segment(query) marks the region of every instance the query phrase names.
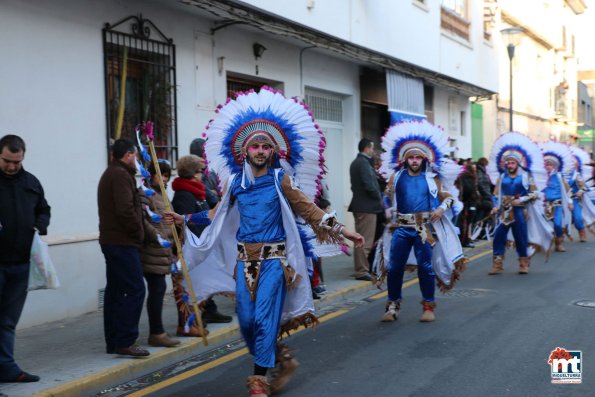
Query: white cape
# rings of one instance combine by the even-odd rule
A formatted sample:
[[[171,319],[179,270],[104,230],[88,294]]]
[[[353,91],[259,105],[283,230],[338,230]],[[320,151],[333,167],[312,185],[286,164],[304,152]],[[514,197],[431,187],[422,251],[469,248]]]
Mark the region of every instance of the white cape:
[[[235,293],[235,281],[233,276],[237,261],[237,241],[236,236],[240,223],[240,217],[237,205],[230,206],[230,189],[228,189],[221,201],[211,224],[202,233],[199,239],[186,228],[185,234],[186,242],[183,248],[183,252],[188,268],[194,291],[199,302],[203,301],[216,294],[225,293]],[[301,315],[314,312],[310,283],[308,282],[307,263],[293,213],[282,193],[278,178],[279,170],[275,170],[275,181],[278,195],[280,200],[284,227],[286,235],[286,256],[288,262],[296,272],[296,277],[300,278],[287,293],[281,320],[282,324]],[[228,186],[231,186],[236,174],[229,177]],[[244,282],[243,278],[237,282]]]

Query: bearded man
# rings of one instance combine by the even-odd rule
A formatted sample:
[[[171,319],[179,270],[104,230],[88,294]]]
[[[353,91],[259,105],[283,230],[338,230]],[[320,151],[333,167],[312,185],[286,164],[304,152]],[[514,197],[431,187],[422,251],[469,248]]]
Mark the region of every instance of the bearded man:
[[[431,322],[435,320],[435,291],[437,276],[442,289],[451,289],[465,263],[461,245],[454,226],[450,221],[451,213],[450,209],[456,201],[453,197],[456,190],[453,183],[461,168],[443,155],[448,149],[448,139],[444,131],[425,121],[419,122],[412,121],[393,125],[388,131],[383,140],[383,147],[385,151],[381,168],[383,174],[389,176],[384,202],[388,226],[383,239],[384,261],[387,265],[383,271],[375,267],[380,279],[386,277],[388,289],[388,299],[382,321],[391,322],[398,318],[401,306],[403,277],[406,266],[416,262],[420,288],[422,296],[422,311],[421,322]],[[435,263],[433,256],[436,250],[441,259],[440,264]],[[445,187],[445,183],[454,190],[448,191]],[[410,258],[412,250],[415,258]]]
[[[552,230],[543,217],[543,208],[538,188],[544,186],[546,178],[542,154],[537,144],[524,135],[516,132],[510,132],[504,134],[497,139],[492,150],[488,171],[492,180],[497,180],[493,198],[494,206],[492,214],[499,214],[499,222],[495,230],[493,245],[493,263],[488,275],[496,275],[503,272],[504,256],[509,233],[511,229],[515,247],[519,258],[519,274],[528,274],[531,254],[538,249],[548,251],[552,238]],[[534,232],[529,234],[529,228]]]
[[[236,308],[241,332],[254,359],[254,372],[246,381],[251,396],[264,397],[280,390],[287,382],[298,364],[285,347],[277,344],[279,335],[299,326],[317,323],[308,276],[304,240],[295,221],[298,215],[311,227],[319,241],[339,241],[344,237],[354,242],[356,247],[362,247],[365,241],[361,235],[351,232],[338,222],[333,214],[328,214],[316,206],[311,199],[319,189],[322,172],[324,142],[321,133],[303,105],[292,99],[286,99],[278,92],[264,86],[259,92],[244,93],[222,107],[207,129],[205,150],[209,162],[225,183],[223,196],[211,225],[204,231],[199,240],[187,233],[184,255],[187,260],[198,301],[202,301],[217,293],[235,294]],[[267,378],[267,370],[276,367],[271,383]]]

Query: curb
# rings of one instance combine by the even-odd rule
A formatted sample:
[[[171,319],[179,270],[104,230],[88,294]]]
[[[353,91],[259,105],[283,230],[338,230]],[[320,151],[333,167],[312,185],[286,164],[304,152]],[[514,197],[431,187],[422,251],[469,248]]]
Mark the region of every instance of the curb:
[[[179,347],[171,348],[164,348],[157,352],[152,354],[147,358],[136,359],[132,358],[125,362],[70,382],[34,393],[30,397],[74,397],[79,396],[88,391],[95,391],[99,392],[102,387],[106,387],[114,384],[126,378],[137,377],[144,373],[151,372],[161,365],[167,365],[177,358],[181,359],[194,355],[197,348],[204,346],[202,342],[202,338],[192,338],[192,340],[182,343]],[[233,324],[210,333],[208,338],[209,344],[218,342],[224,339],[234,337],[239,335],[239,325]]]
[[[192,338],[189,342],[183,342],[179,347],[164,348],[157,352],[153,353],[147,358],[136,359],[132,358],[125,362],[69,382],[61,385],[42,390],[31,395],[31,397],[76,397],[89,392],[98,392],[103,388],[114,385],[127,379],[134,378],[153,371],[162,366],[168,365],[175,361],[190,357],[196,354],[196,349],[203,347],[202,338]],[[370,287],[370,282],[362,281],[323,296],[315,305],[317,310],[332,303],[337,300]],[[209,345],[240,335],[239,324],[235,321],[228,325],[212,332],[208,336]]]

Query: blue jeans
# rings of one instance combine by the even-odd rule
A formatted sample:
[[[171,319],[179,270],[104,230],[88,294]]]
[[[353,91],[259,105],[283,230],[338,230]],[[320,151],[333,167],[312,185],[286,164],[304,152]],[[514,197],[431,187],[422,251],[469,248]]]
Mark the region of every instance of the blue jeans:
[[[0,265],[0,381],[7,381],[14,380],[22,371],[14,360],[15,330],[24,306],[27,294],[29,270],[29,263],[21,264]]]
[[[138,337],[138,326],[145,296],[145,285],[138,247],[129,246],[102,244],[101,248],[106,262],[106,285],[104,299],[104,332],[107,350],[132,346]]]

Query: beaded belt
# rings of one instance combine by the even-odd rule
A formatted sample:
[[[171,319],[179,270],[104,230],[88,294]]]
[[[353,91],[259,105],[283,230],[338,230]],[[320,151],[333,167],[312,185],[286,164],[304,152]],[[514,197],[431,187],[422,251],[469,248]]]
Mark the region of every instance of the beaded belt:
[[[244,262],[244,278],[252,300],[254,300],[258,282],[262,262],[266,260],[279,259],[282,265],[287,286],[290,287],[300,278],[296,276],[295,270],[289,265],[286,259],[285,249],[286,245],[284,241],[273,243],[248,243],[238,242],[237,247],[237,260]]]
[[[430,212],[420,212],[418,213],[413,213],[407,214],[397,213],[396,218],[397,227],[416,227],[429,222],[430,218]]]
[[[562,205],[562,203],[561,199],[556,199],[558,200],[547,201],[545,202],[544,207],[544,214],[545,218],[549,221],[553,220],[554,217],[555,207],[558,207]]]
[[[415,228],[423,243],[428,242],[431,246],[435,245],[435,239],[431,232],[430,223],[430,212],[421,212],[417,213],[408,213],[410,214],[397,213],[396,215],[394,224],[389,225],[389,229],[393,231],[398,228],[403,227]]]

